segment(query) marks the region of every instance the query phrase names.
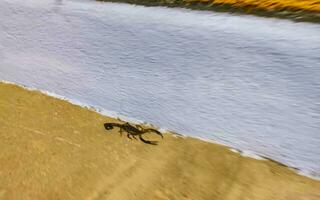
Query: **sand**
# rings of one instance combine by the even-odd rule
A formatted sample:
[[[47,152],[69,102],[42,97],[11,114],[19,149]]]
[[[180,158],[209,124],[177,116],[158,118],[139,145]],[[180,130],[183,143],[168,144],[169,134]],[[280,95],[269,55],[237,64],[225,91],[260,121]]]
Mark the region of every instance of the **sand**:
[[[262,199],[269,200],[320,200],[320,182],[297,174],[292,170],[280,164],[267,160],[260,160],[244,157],[224,146],[195,139],[179,137],[170,133],[165,134],[163,140],[150,134],[149,139],[159,139],[159,145],[147,145],[138,140],[131,140],[124,136],[120,136],[117,128],[110,131],[104,130],[103,123],[108,122],[117,122],[117,120],[99,114],[95,112],[49,96],[33,91],[29,91],[14,85],[0,83],[0,199],[78,199],[141,200],[240,200],[251,199],[258,200]]]

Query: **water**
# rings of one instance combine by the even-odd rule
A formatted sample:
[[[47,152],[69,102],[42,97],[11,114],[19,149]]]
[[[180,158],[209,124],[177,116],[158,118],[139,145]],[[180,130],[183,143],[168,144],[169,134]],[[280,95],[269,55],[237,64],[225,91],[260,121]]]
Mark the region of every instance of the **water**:
[[[0,80],[6,80],[52,92],[83,103],[141,120],[188,135],[217,141],[235,148],[267,156],[293,167],[301,169],[303,173],[320,177],[320,26],[315,24],[297,23],[284,20],[258,18],[249,16],[235,16],[217,13],[191,11],[182,9],[148,8],[123,4],[100,3],[92,1],[12,0],[0,0]]]

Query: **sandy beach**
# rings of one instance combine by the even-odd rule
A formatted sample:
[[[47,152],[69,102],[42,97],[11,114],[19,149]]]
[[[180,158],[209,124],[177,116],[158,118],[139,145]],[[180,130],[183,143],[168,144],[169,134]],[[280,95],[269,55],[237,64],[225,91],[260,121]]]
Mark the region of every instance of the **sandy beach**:
[[[267,200],[320,200],[320,182],[297,174],[292,170],[280,164],[267,160],[255,160],[230,151],[228,147],[191,138],[183,138],[167,132],[162,140],[156,136],[151,135],[145,138],[159,140],[159,145],[147,145],[138,140],[131,140],[124,136],[120,136],[117,128],[110,131],[105,130],[103,126],[104,122],[117,122],[117,120],[99,114],[95,112],[43,94],[35,91],[30,91],[14,85],[0,83],[0,141],[1,145],[0,160],[0,199],[94,199],[127,200],[143,199],[148,200],[192,200],[238,200],[242,199]]]

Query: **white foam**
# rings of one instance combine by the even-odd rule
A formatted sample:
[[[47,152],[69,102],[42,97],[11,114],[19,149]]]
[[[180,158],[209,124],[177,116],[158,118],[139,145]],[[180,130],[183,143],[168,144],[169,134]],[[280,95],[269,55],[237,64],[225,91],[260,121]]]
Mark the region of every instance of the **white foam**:
[[[266,160],[266,159],[253,152],[248,150],[243,150],[245,151],[241,151],[240,153],[243,157],[247,157],[259,160]]]
[[[230,148],[229,150],[235,153],[239,153],[240,155],[240,151],[236,149]]]

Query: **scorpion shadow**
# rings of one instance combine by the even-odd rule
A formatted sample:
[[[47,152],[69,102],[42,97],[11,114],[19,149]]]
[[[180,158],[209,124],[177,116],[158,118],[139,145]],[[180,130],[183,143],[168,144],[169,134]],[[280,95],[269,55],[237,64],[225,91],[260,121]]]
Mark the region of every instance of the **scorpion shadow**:
[[[122,124],[118,123],[105,123],[104,126],[106,130],[110,130],[114,128],[114,127],[118,127],[120,129],[119,131],[121,136],[123,135],[123,131],[127,133],[127,137],[132,140],[132,138],[133,138],[137,140],[138,139],[134,136],[138,136],[141,141],[147,144],[153,145],[157,145],[158,142],[157,141],[153,141],[145,140],[142,136],[143,134],[152,132],[158,134],[156,135],[160,135],[163,140],[163,135],[157,130],[150,128],[143,128],[142,126],[138,125],[133,125],[127,122]]]

